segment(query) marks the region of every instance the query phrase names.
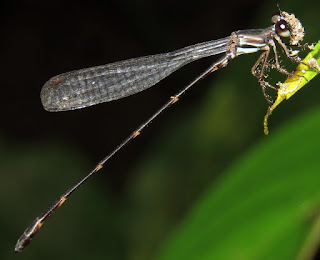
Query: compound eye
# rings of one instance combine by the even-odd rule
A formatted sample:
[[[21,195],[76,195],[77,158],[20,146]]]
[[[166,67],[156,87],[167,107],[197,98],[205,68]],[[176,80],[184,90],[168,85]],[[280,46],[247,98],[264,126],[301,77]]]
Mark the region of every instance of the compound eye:
[[[276,22],[275,26],[276,28],[276,32],[279,36],[284,37],[289,37],[290,35],[290,31],[289,26],[285,20],[278,20],[280,21]]]
[[[281,18],[280,12],[277,12],[273,14],[271,18],[271,22],[274,24],[276,24]]]

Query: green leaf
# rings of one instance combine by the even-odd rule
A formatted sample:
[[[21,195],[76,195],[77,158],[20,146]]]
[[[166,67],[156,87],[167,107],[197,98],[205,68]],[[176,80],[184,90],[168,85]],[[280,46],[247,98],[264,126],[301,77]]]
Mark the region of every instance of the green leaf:
[[[168,241],[159,255],[157,260],[196,259],[256,259],[310,259],[319,243],[319,231],[320,175],[319,155],[320,107],[286,125],[280,131],[265,139],[250,151],[240,160],[232,165],[227,172],[221,175],[221,179],[212,186]]]
[[[277,98],[275,102],[268,109],[268,111],[264,119],[264,133],[268,136],[268,129],[267,122],[269,115],[271,115],[273,110],[285,99],[289,99],[291,97],[299,90],[308,83],[319,73],[320,67],[319,68],[320,60],[320,40],[312,49],[304,59],[297,67],[293,75],[289,76],[284,83],[278,83],[279,88],[277,91]]]

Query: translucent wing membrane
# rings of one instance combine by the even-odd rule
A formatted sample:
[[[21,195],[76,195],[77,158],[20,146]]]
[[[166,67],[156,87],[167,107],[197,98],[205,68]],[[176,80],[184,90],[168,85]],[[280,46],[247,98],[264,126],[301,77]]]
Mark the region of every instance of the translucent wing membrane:
[[[60,111],[76,109],[85,107],[126,97],[144,90],[154,85],[169,75],[183,66],[195,60],[225,52],[229,49],[230,36],[222,39],[198,44],[181,49],[173,52],[131,59],[100,66],[65,73],[51,78],[44,86],[41,92],[41,98],[44,108],[49,111]]]

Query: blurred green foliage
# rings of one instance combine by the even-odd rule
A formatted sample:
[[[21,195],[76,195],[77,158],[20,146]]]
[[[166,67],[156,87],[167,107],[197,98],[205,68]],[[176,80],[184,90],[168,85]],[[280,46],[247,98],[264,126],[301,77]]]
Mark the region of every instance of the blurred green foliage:
[[[157,259],[296,259],[299,251],[306,246],[309,250],[298,259],[308,259],[305,254],[312,254],[319,244],[320,232],[319,226],[315,226],[320,219],[320,192],[319,188],[320,176],[319,153],[320,107],[297,118],[284,126],[271,136],[258,143],[236,162],[232,164],[204,195],[191,212],[187,219],[181,224],[167,244],[163,254]],[[316,228],[317,236],[310,238],[312,228]]]

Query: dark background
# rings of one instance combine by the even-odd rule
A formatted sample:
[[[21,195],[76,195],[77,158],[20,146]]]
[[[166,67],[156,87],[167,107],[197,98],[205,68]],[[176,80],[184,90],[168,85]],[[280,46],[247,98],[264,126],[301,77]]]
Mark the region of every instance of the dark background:
[[[25,259],[65,259],[69,258],[150,259],[161,246],[161,242],[171,231],[206,187],[231,163],[259,139],[263,138],[262,120],[267,107],[256,80],[250,74],[250,67],[257,58],[258,54],[244,56],[232,62],[226,69],[215,73],[198,84],[175,106],[149,126],[143,134],[111,160],[98,175],[77,192],[45,225],[28,248],[19,255],[13,256],[14,244],[28,224],[70,186],[82,177],[101,159],[114,148],[141,123],[173,95],[207,67],[216,58],[210,58],[190,64],[152,88],[132,97],[72,112],[50,113],[43,110],[39,95],[42,86],[50,77],[68,71],[136,57],[170,51],[196,43],[228,36],[232,31],[249,28],[263,28],[269,26],[271,14],[279,10],[275,3],[259,1],[207,1],[153,0],[131,1],[2,1],[0,18],[1,114],[0,146],[2,228],[1,259],[11,259],[16,256]],[[298,1],[281,1],[280,8],[296,14],[302,20],[307,32],[307,42],[317,41],[319,37],[313,12],[316,7],[301,7]],[[271,119],[273,129],[299,111],[310,108],[318,102],[318,95],[307,89],[303,97],[295,99],[299,106],[289,105]],[[221,104],[212,113],[211,125],[202,125],[201,120],[193,121],[188,117],[199,118],[201,113],[196,111],[201,104],[207,104],[206,98],[213,95],[211,91],[218,86],[216,103]],[[191,135],[194,126],[208,131],[209,141],[204,141],[205,136]],[[151,152],[161,149],[164,159],[157,164]],[[159,166],[169,161],[176,166],[170,173]],[[154,172],[143,173],[141,169],[146,163],[155,165]],[[199,139],[208,145],[203,147],[195,143]],[[223,83],[214,83],[222,78],[230,81]],[[210,150],[210,155],[201,153],[206,149]],[[210,165],[204,165],[203,159],[210,161]],[[236,83],[228,89],[231,80]],[[214,171],[205,171],[207,166]],[[201,158],[198,164],[196,154]]]

